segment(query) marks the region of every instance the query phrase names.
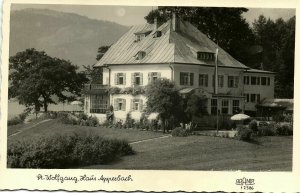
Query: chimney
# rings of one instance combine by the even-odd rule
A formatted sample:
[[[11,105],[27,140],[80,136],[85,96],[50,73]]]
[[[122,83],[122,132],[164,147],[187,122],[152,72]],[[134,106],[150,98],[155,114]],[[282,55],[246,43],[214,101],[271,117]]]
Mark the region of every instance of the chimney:
[[[157,31],[158,26],[157,21],[157,17],[155,17],[154,20],[154,31]]]

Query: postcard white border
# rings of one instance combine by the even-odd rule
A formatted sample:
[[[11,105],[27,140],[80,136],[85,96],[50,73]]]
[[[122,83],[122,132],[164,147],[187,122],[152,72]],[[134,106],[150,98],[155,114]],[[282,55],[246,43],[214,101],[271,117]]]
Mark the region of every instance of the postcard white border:
[[[300,78],[299,76],[295,76],[294,117],[293,164],[293,172],[252,172],[230,171],[217,172],[211,171],[204,171],[142,170],[93,170],[71,169],[63,170],[11,169],[6,169],[7,128],[6,124],[7,116],[7,97],[8,77],[9,27],[10,7],[11,3],[54,4],[107,5],[156,6],[160,5],[197,6],[231,7],[272,8],[296,8],[296,45],[295,52],[299,54],[299,21],[297,17],[299,14],[299,0],[280,1],[270,0],[254,0],[250,1],[244,0],[229,0],[225,1],[215,0],[188,0],[184,1],[176,0],[130,0],[119,0],[109,1],[91,0],[87,1],[83,0],[8,0],[3,3],[3,19],[2,30],[3,30],[1,75],[2,79],[1,84],[1,115],[0,138],[0,189],[14,190],[18,189],[37,190],[66,190],[89,191],[105,190],[108,191],[185,191],[189,192],[194,191],[241,191],[235,184],[235,180],[243,177],[250,178],[254,178],[256,183],[254,191],[269,192],[293,192],[300,191],[299,183],[300,181],[300,142],[299,117],[300,113],[299,102],[299,88],[297,88]],[[132,182],[121,182],[103,183],[99,182],[67,183],[61,183],[36,180],[38,174],[56,174],[72,176],[87,175],[101,176],[130,175],[134,178]],[[295,75],[299,75],[299,57],[295,54]]]

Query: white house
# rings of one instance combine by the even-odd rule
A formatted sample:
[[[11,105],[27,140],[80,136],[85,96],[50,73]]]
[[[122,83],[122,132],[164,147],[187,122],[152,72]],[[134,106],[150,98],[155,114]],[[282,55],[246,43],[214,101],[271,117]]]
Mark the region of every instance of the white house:
[[[95,67],[103,68],[103,85],[97,85],[91,84],[86,86],[84,91],[85,95],[85,113],[96,116],[101,120],[105,119],[105,111],[111,104],[114,108],[114,114],[116,118],[124,119],[127,113],[131,112],[132,117],[138,119],[144,109],[147,100],[143,94],[137,94],[133,95],[127,91],[137,90],[145,86],[152,81],[159,78],[166,78],[175,82],[182,94],[192,91],[200,92],[206,95],[208,99],[207,110],[210,114],[216,114],[217,108],[221,114],[233,114],[239,109],[246,111],[255,111],[255,104],[264,98],[274,98],[274,74],[271,72],[253,69],[251,69],[238,61],[231,56],[196,28],[188,22],[180,20],[173,15],[173,19],[157,27],[157,23],[134,26],[115,43],[111,47],[105,54]],[[215,56],[218,47],[218,95],[214,90]],[[121,89],[121,92],[109,93],[106,91],[116,87]]]

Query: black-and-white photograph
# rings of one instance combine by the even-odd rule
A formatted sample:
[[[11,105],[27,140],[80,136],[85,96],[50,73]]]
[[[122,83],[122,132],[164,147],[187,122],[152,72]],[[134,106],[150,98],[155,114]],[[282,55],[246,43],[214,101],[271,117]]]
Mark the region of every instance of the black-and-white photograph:
[[[276,171],[293,172],[293,163],[294,60],[295,54],[295,32],[296,8],[214,7],[188,6],[146,6],[47,4],[12,4],[10,12],[7,135],[7,168],[76,169],[166,170],[211,171],[258,171],[271,172]]]

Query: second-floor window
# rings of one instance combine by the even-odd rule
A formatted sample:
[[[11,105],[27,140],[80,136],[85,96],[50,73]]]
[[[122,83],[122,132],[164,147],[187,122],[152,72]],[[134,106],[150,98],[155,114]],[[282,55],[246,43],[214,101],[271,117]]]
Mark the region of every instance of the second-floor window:
[[[249,85],[249,76],[244,76],[244,83],[245,85]]]
[[[180,72],[180,85],[189,86],[193,86],[194,80],[194,75],[193,73],[185,72]]]
[[[138,72],[134,73],[132,73],[132,84],[135,85],[143,85],[143,74]]]
[[[209,87],[208,86],[208,75],[206,74],[199,74],[199,86]]]
[[[228,88],[237,88],[239,83],[239,77],[237,76],[228,76]]]
[[[224,86],[224,76],[222,75],[218,75],[218,87],[221,88]],[[212,86],[215,87],[215,75],[212,76],[213,79],[212,84],[213,82]]]
[[[264,86],[266,85],[270,85],[270,77],[261,77],[261,85],[265,85]]]
[[[161,73],[159,72],[149,72],[148,75],[148,82],[150,83],[160,78],[161,77]]]
[[[115,84],[118,85],[125,85],[126,84],[125,80],[126,78],[126,74],[124,73],[116,73],[115,76]]]

